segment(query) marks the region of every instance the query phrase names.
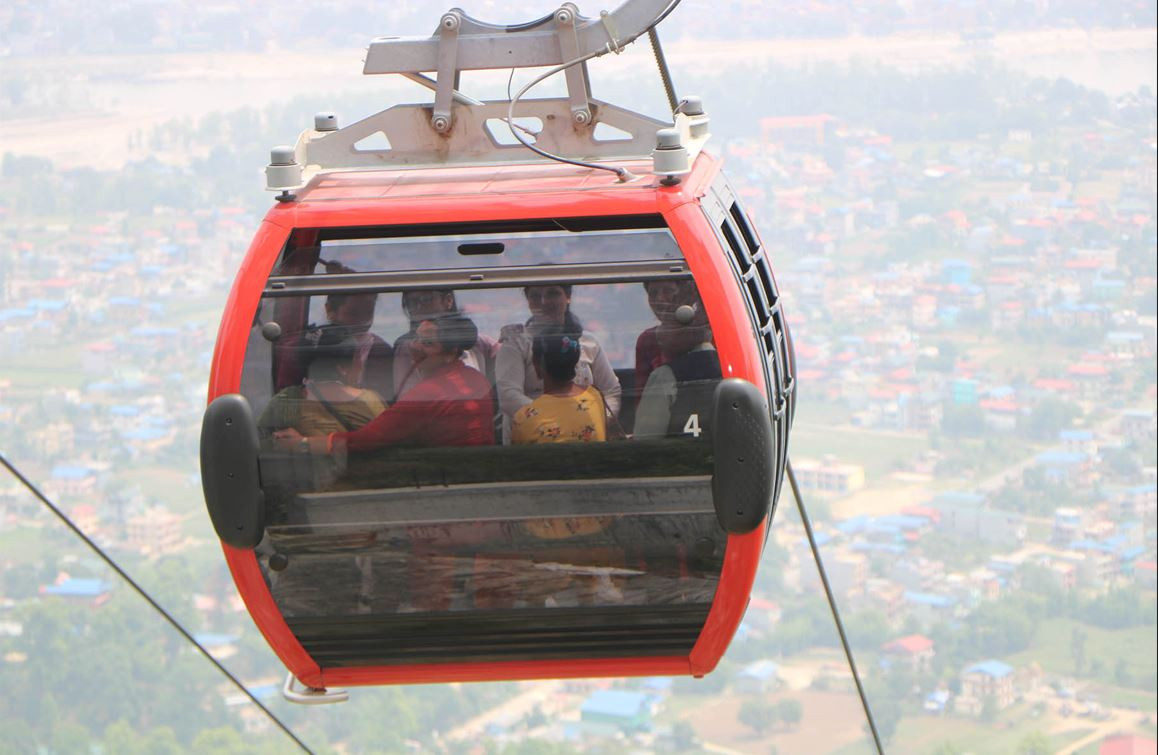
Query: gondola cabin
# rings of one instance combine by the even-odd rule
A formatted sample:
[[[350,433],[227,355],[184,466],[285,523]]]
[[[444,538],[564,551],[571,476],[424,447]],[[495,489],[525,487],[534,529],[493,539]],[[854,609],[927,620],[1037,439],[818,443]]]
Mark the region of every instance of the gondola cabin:
[[[496,135],[510,103],[454,104],[448,131],[431,128],[429,107],[400,106],[342,130],[326,115],[291,149],[275,150],[269,185],[282,193],[256,234],[227,302],[214,357],[200,453],[207,504],[237,586],[254,620],[291,675],[309,690],[355,685],[630,675],[704,675],[716,666],[743,617],[782,481],[794,404],[792,348],[767,254],[716,159],[698,148],[707,137],[707,119],[694,99],[665,124],[588,99],[589,128],[578,128],[571,99],[520,102],[518,114],[538,119],[537,146],[599,161],[599,167],[550,161]],[[358,143],[382,130],[390,149],[362,149]],[[596,140],[596,124],[609,123],[626,138]]]

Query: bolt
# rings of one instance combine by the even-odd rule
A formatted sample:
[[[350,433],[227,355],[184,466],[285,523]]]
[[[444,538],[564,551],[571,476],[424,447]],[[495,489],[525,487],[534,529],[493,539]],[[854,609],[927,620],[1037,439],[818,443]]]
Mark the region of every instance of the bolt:
[[[446,116],[439,115],[432,118],[431,123],[434,130],[440,133],[444,133],[448,130],[450,125],[449,120]]]
[[[585,109],[580,109],[572,112],[572,116],[573,120],[576,125],[587,125],[591,120],[591,116],[589,111]]]
[[[561,24],[569,24],[572,20],[572,15],[568,9],[563,8],[556,12],[556,21]]]
[[[451,31],[458,29],[460,22],[458,15],[454,13],[447,13],[441,20],[441,25],[444,30]]]

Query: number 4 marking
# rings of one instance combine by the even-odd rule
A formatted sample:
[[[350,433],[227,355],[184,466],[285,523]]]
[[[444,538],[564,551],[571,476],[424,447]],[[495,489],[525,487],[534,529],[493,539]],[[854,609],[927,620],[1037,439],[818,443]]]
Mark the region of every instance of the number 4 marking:
[[[692,413],[685,424],[683,431],[686,434],[690,434],[696,438],[700,437],[702,430],[699,423],[698,413]]]

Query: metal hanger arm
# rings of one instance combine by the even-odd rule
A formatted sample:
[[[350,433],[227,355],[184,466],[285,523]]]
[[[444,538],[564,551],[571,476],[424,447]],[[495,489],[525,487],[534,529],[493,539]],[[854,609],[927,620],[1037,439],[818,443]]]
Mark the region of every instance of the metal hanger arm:
[[[653,26],[673,4],[675,0],[626,0],[618,9],[602,12],[598,18],[582,18],[573,4],[567,3],[554,13],[529,25],[514,27],[500,26],[477,21],[456,8],[445,14],[435,35],[428,38],[410,37],[377,38],[369,44],[364,69],[364,74],[391,74],[438,71],[441,36],[453,25],[457,36],[455,67],[458,71],[550,66],[565,62],[556,21],[560,13],[571,13],[574,19],[578,53],[582,56],[600,51],[617,52]]]

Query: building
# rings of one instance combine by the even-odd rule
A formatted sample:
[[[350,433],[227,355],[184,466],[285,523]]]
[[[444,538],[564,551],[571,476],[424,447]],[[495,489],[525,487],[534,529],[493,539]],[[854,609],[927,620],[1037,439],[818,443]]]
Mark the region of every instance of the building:
[[[1156,428],[1158,428],[1158,414],[1153,410],[1130,410],[1122,412],[1120,419],[1120,432],[1129,441],[1142,441],[1151,440],[1156,437]]]
[[[582,704],[580,710],[580,719],[585,729],[599,731],[621,731],[627,733],[649,731],[653,728],[652,715],[652,697],[644,693],[624,690],[600,690],[591,694]]]
[[[882,649],[889,661],[901,664],[914,671],[928,668],[935,654],[933,640],[920,634],[914,634],[896,639],[883,645]]]
[[[750,664],[735,675],[733,685],[736,692],[752,694],[759,694],[774,691],[779,684],[778,665],[771,660],[763,659]]]
[[[1007,664],[997,660],[988,660],[970,665],[963,671],[961,681],[961,693],[957,700],[958,711],[979,713],[983,709],[986,700],[992,700],[999,711],[1014,703],[1016,696],[1013,668]],[[969,709],[976,709],[970,711],[962,710],[963,707]]]
[[[179,545],[184,539],[181,529],[183,518],[162,507],[158,506],[132,517],[126,522],[126,544],[137,552],[160,554],[172,549]]]
[[[1078,485],[1085,486],[1093,483],[1093,468],[1090,455],[1083,452],[1053,450],[1040,453],[1035,457],[1035,465],[1042,470],[1047,480],[1055,484]]]
[[[827,456],[820,460],[801,459],[794,462],[793,467],[798,483],[802,489],[837,495],[844,495],[863,488],[865,483],[864,467],[860,465],[839,463],[833,456]]]
[[[941,514],[937,524],[938,530],[956,536],[999,545],[1017,546],[1024,540],[1027,532],[1023,517],[1015,513],[989,508],[983,495],[957,492],[940,494],[929,504]]]

